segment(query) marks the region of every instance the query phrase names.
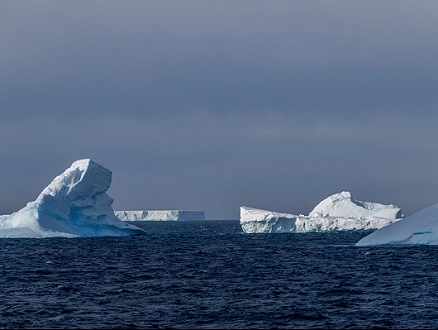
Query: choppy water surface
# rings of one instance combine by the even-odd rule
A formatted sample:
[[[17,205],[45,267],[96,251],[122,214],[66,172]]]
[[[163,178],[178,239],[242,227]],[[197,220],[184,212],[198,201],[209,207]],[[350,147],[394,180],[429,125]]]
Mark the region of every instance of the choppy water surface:
[[[353,244],[368,233],[284,234],[242,234],[238,221],[192,221],[188,222],[142,222],[137,224],[149,232],[146,236],[115,238],[41,239],[0,239],[0,327],[7,328],[136,328],[370,328],[374,327],[397,328],[438,328],[438,247],[360,248]]]

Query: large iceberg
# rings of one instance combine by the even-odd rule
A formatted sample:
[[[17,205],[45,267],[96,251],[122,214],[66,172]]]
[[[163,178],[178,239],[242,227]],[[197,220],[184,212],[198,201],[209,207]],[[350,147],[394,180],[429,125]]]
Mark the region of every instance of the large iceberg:
[[[205,220],[204,211],[194,210],[144,210],[142,211],[114,211],[115,215],[122,221],[169,221],[192,220]]]
[[[391,204],[389,205],[354,200],[349,192],[343,192],[332,195],[322,201],[310,212],[308,216],[274,212],[270,211],[242,206],[240,209],[240,222],[242,229],[245,233],[282,233],[286,232],[293,233],[357,230],[373,230],[381,228],[398,221],[403,217],[401,209]]]
[[[355,246],[393,245],[438,245],[438,204],[431,206],[388,226],[380,229],[361,239]]]
[[[331,195],[315,206],[313,210],[309,213],[309,217],[315,217],[315,218],[331,216],[332,217],[341,217],[361,219],[381,218],[388,219],[398,219],[403,217],[403,215],[400,208],[392,204],[386,205],[373,202],[364,202],[353,199],[350,192],[345,191]]]
[[[13,214],[0,216],[0,238],[25,238],[62,237],[87,237],[110,236],[125,236],[145,233],[142,229],[127,223],[123,222],[116,217],[112,208],[113,199],[108,196],[106,192],[110,186],[112,175],[111,171],[89,159],[83,159],[75,162],[66,170],[52,181],[33,202],[29,202],[26,206]]]

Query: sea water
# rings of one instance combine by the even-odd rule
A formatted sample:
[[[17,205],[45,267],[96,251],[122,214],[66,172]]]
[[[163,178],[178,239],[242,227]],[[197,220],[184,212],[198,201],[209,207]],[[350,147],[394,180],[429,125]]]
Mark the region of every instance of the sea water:
[[[142,222],[134,223],[148,232],[144,236],[109,238],[94,238],[0,239],[0,328],[255,328],[438,328],[438,247],[425,246],[405,247],[354,247],[355,243],[370,232],[347,232],[288,234],[243,234],[237,220],[220,221]]]

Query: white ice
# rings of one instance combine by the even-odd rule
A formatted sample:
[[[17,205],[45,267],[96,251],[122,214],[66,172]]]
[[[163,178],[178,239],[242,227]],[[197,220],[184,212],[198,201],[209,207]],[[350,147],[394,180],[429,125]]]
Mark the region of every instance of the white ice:
[[[393,245],[438,245],[438,204],[431,206],[388,226],[378,230],[363,238],[355,246]]]
[[[317,232],[351,230],[373,230],[382,228],[392,223],[399,221],[403,216],[400,209],[392,204],[388,205],[384,205],[378,203],[364,202],[354,200],[349,192],[341,192],[328,197],[321,202],[310,212],[308,216],[274,212],[271,211],[241,206],[240,211],[240,222],[242,229],[245,233],[282,233],[287,232],[294,233]]]
[[[89,159],[83,159],[75,162],[66,170],[52,181],[33,202],[29,202],[26,206],[13,214],[0,216],[0,238],[19,238],[72,237],[123,236],[145,233],[142,229],[119,220],[114,214],[112,207],[113,200],[106,192],[110,186],[112,175],[111,171]]]
[[[204,211],[194,210],[144,210],[142,211],[114,211],[115,215],[122,221],[169,221],[192,220],[205,220]]]
[[[353,199],[350,192],[344,191],[339,193],[331,195],[319,203],[309,214],[310,217],[324,217],[328,216],[341,217],[349,217],[359,219],[381,218],[392,219],[402,218],[403,215],[399,207],[391,204],[387,205],[373,202],[364,202]]]

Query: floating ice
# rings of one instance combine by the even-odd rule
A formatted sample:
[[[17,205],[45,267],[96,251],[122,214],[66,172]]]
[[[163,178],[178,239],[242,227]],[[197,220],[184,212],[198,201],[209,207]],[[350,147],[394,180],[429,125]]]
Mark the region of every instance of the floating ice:
[[[204,211],[194,210],[144,210],[142,211],[114,211],[115,215],[122,221],[169,221],[192,220],[205,220]]]
[[[319,203],[309,214],[310,217],[324,217],[328,216],[335,217],[344,217],[360,219],[380,218],[391,219],[395,219],[402,218],[403,216],[401,209],[396,206],[391,204],[387,205],[373,202],[364,202],[353,199],[350,192],[344,191],[339,193],[331,195]]]
[[[386,227],[380,229],[361,239],[355,246],[391,245],[438,245],[438,204],[435,204]]]
[[[75,162],[66,170],[52,181],[41,193],[35,201],[29,203],[22,209],[12,214],[0,216],[0,237],[7,238],[23,238],[30,237],[34,238],[51,237],[86,237],[109,236],[124,236],[145,233],[142,229],[119,220],[114,214],[112,207],[113,199],[106,194],[111,182],[111,171],[89,159],[83,159]]]
[[[330,196],[321,202],[310,212],[308,216],[274,212],[260,209],[245,207],[240,207],[240,222],[242,229],[245,233],[281,233],[285,232],[296,233],[350,230],[366,230],[379,229],[397,221],[403,216],[400,209],[393,205],[385,205],[377,203],[363,202],[354,200],[349,192],[342,192]]]

